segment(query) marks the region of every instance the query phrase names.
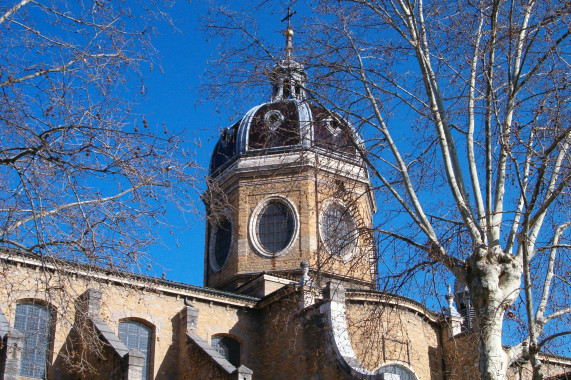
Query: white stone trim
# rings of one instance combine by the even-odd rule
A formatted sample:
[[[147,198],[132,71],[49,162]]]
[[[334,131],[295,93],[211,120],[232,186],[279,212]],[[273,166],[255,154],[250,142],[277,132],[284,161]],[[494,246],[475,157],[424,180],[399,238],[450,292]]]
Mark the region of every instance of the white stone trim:
[[[328,283],[335,294],[326,302],[320,306],[320,312],[325,315],[328,326],[328,334],[337,359],[345,370],[349,372],[352,376],[363,379],[373,379],[374,373],[364,368],[356,356],[350,340],[347,326],[344,290],[340,284]]]
[[[218,223],[213,224],[211,228],[210,233],[208,244],[208,249],[209,263],[210,267],[214,272],[218,272],[225,266],[228,261],[231,252],[234,245],[234,221],[232,212],[228,209],[223,210],[223,215],[230,221],[231,227],[231,231],[230,244],[229,248],[228,255],[225,261],[222,265],[218,265],[216,261],[215,254],[215,249],[216,235],[218,231],[219,225]]]
[[[329,132],[335,137],[339,135],[341,133],[342,129],[339,127],[333,127],[333,125],[331,124],[338,123],[340,122],[335,118],[329,117],[322,120],[322,121]]]
[[[250,109],[243,118],[239,125],[238,130],[236,145],[236,154],[242,155],[248,150],[249,138],[249,131],[251,124],[251,122],[257,110],[263,106],[268,103],[264,103]]]
[[[298,237],[299,231],[299,214],[293,203],[286,197],[278,195],[272,195],[263,199],[259,202],[251,213],[248,225],[248,233],[251,245],[258,254],[264,257],[277,257],[286,255],[293,247]],[[259,240],[258,233],[258,222],[261,211],[272,201],[278,201],[284,204],[289,208],[293,215],[294,229],[292,236],[287,246],[283,249],[275,253],[269,252],[264,248]]]
[[[284,122],[285,116],[278,110],[273,109],[268,111],[264,114],[264,120],[265,122],[268,126],[269,130],[273,131],[277,130],[279,126]],[[270,119],[275,116],[278,120],[273,121]]]
[[[319,237],[329,256],[337,260],[341,260],[345,263],[351,259],[359,249],[359,238],[358,225],[354,214],[346,204],[342,200],[334,198],[329,198],[322,202],[322,203],[319,215]],[[325,238],[324,227],[324,215],[327,209],[335,205],[345,209],[355,228],[351,234],[354,242],[354,247],[347,253],[341,256],[333,252],[329,246]]]
[[[311,111],[308,102],[304,101],[295,101],[298,108],[299,118],[299,123],[302,142],[303,147],[308,148],[312,147],[314,136],[313,125],[312,123],[313,119]]]
[[[380,369],[388,365],[398,365],[407,368],[417,379],[421,379],[414,370],[409,365],[399,361],[391,361],[385,362],[380,365],[373,371],[366,369],[359,360],[356,355],[351,343],[348,330],[348,325],[346,317],[346,291],[340,282],[330,282],[326,288],[325,301],[319,308],[320,313],[324,315],[327,326],[326,330],[329,337],[329,341],[342,368],[356,378],[364,380],[372,380],[385,378],[390,379],[395,379],[399,376],[383,376],[379,372]]]

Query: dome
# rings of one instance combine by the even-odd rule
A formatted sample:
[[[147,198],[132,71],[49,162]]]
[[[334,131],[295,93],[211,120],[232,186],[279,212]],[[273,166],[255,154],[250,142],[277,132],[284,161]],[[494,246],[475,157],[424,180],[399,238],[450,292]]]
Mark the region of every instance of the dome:
[[[259,105],[251,109],[236,123],[229,128],[223,130],[212,155],[209,174],[213,177],[218,175],[240,157],[248,155],[268,155],[309,149],[347,160],[362,166],[356,147],[364,145],[349,122],[338,115],[306,99],[306,87],[307,75],[302,64],[295,61],[292,54],[293,49],[292,40],[293,32],[289,26],[284,34],[286,38],[285,58],[277,63],[268,74],[272,88],[271,102]]]
[[[259,105],[251,109],[236,123],[229,128],[223,130],[213,152],[210,165],[210,175],[214,177],[226,169],[232,162],[245,155],[268,155],[288,152],[290,151],[311,149],[322,153],[357,162],[360,160],[356,147],[364,145],[351,125],[338,115],[322,107],[313,104],[307,100],[291,99],[279,99],[274,101]]]

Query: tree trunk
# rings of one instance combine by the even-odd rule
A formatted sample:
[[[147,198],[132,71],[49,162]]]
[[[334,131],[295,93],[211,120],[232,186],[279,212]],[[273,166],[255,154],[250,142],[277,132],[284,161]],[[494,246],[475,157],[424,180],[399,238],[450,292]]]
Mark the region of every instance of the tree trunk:
[[[479,344],[480,350],[479,368],[482,376],[482,380],[503,380],[507,379],[506,375],[508,362],[508,356],[502,345],[502,335],[503,311],[499,310],[490,310],[486,307],[480,318]]]
[[[481,248],[472,255],[467,261],[467,280],[472,302],[478,319],[477,328],[479,335],[479,349],[480,353],[479,366],[482,380],[507,380],[507,368],[509,364],[509,357],[502,345],[502,335],[504,314],[506,309],[517,299],[521,285],[522,267],[514,256],[504,254],[498,246],[490,248]]]
[[[531,355],[530,360],[533,370],[533,380],[544,380],[544,374],[543,369],[542,362],[537,356],[538,352],[534,349],[534,354]]]

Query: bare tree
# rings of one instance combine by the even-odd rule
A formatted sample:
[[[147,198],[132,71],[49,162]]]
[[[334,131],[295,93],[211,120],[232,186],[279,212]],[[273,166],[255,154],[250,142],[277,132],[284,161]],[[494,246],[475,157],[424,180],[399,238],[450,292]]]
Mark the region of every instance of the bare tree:
[[[313,8],[298,2],[298,8],[308,11],[309,20],[296,29],[296,54],[309,69],[312,82],[306,90],[317,102],[354,121],[368,140],[367,150],[362,152],[378,186],[378,196],[389,200],[380,212],[390,215],[377,227],[382,236],[410,246],[416,261],[391,262],[391,266],[416,264],[412,267],[402,267],[404,273],[423,268],[434,261],[444,266],[460,283],[468,287],[478,321],[481,379],[505,379],[508,366],[522,358],[530,359],[536,379],[543,378],[539,352],[569,332],[569,235],[570,217],[567,205],[571,175],[569,163],[570,126],[569,23],[571,4],[558,1],[459,1],[449,2],[354,0],[313,4]],[[267,10],[276,4],[261,3],[260,8],[250,8],[247,15],[221,7],[207,25],[225,41],[210,89],[228,89],[228,84],[249,83],[265,76],[263,62],[276,61],[274,51],[255,27],[254,12]],[[505,314],[512,318],[521,299],[525,335],[508,349],[502,347]]]
[[[134,114],[136,94],[144,91],[140,69],[148,70],[156,58],[150,39],[154,23],[170,21],[160,8],[164,5],[151,2],[81,2],[20,0],[5,2],[0,8],[0,194],[0,248],[2,255],[31,255],[45,262],[45,283],[38,283],[36,291],[53,298],[61,318],[74,320],[69,311],[81,288],[74,287],[72,275],[53,275],[52,267],[81,265],[82,271],[94,268],[136,271],[150,260],[146,248],[158,240],[157,229],[168,224],[165,215],[168,206],[180,207],[184,211],[193,207],[196,166],[181,148],[181,136],[170,132],[163,126],[149,126],[143,114]],[[9,296],[26,284],[4,284]]]
[[[149,39],[152,23],[165,16],[155,4],[105,4],[98,2],[79,3],[60,1],[43,2],[22,0],[3,8],[0,14],[0,45],[3,52],[0,67],[0,132],[1,136],[0,155],[0,242],[3,246],[17,248],[28,252],[111,268],[133,269],[145,253],[144,248],[157,240],[152,227],[163,222],[166,204],[172,200],[189,207],[193,164],[180,149],[181,136],[173,135],[164,127],[149,126],[143,115],[135,115],[132,111],[136,94],[144,89],[138,69],[152,65],[153,49]]]

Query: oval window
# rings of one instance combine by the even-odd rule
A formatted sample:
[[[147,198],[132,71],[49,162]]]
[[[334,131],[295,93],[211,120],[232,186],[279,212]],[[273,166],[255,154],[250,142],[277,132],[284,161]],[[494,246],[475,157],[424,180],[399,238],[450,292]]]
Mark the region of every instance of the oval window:
[[[331,203],[325,210],[322,216],[322,238],[328,249],[330,254],[341,257],[346,257],[352,254],[357,244],[357,233],[355,224],[351,215],[347,209],[339,204],[335,203]]]
[[[223,266],[228,256],[230,248],[232,236],[232,224],[229,218],[225,217],[221,219],[221,220],[216,230],[215,243],[215,256],[216,262],[219,267]]]
[[[219,217],[217,224],[215,224],[211,232],[209,246],[210,265],[213,270],[218,271],[227,261],[231,248],[233,233],[233,227],[230,215],[223,215]]]
[[[288,246],[294,234],[294,230],[295,226],[293,213],[287,205],[278,200],[273,200],[268,202],[260,213],[258,218],[257,229],[257,235],[259,242],[264,249],[271,253],[278,253]]]

